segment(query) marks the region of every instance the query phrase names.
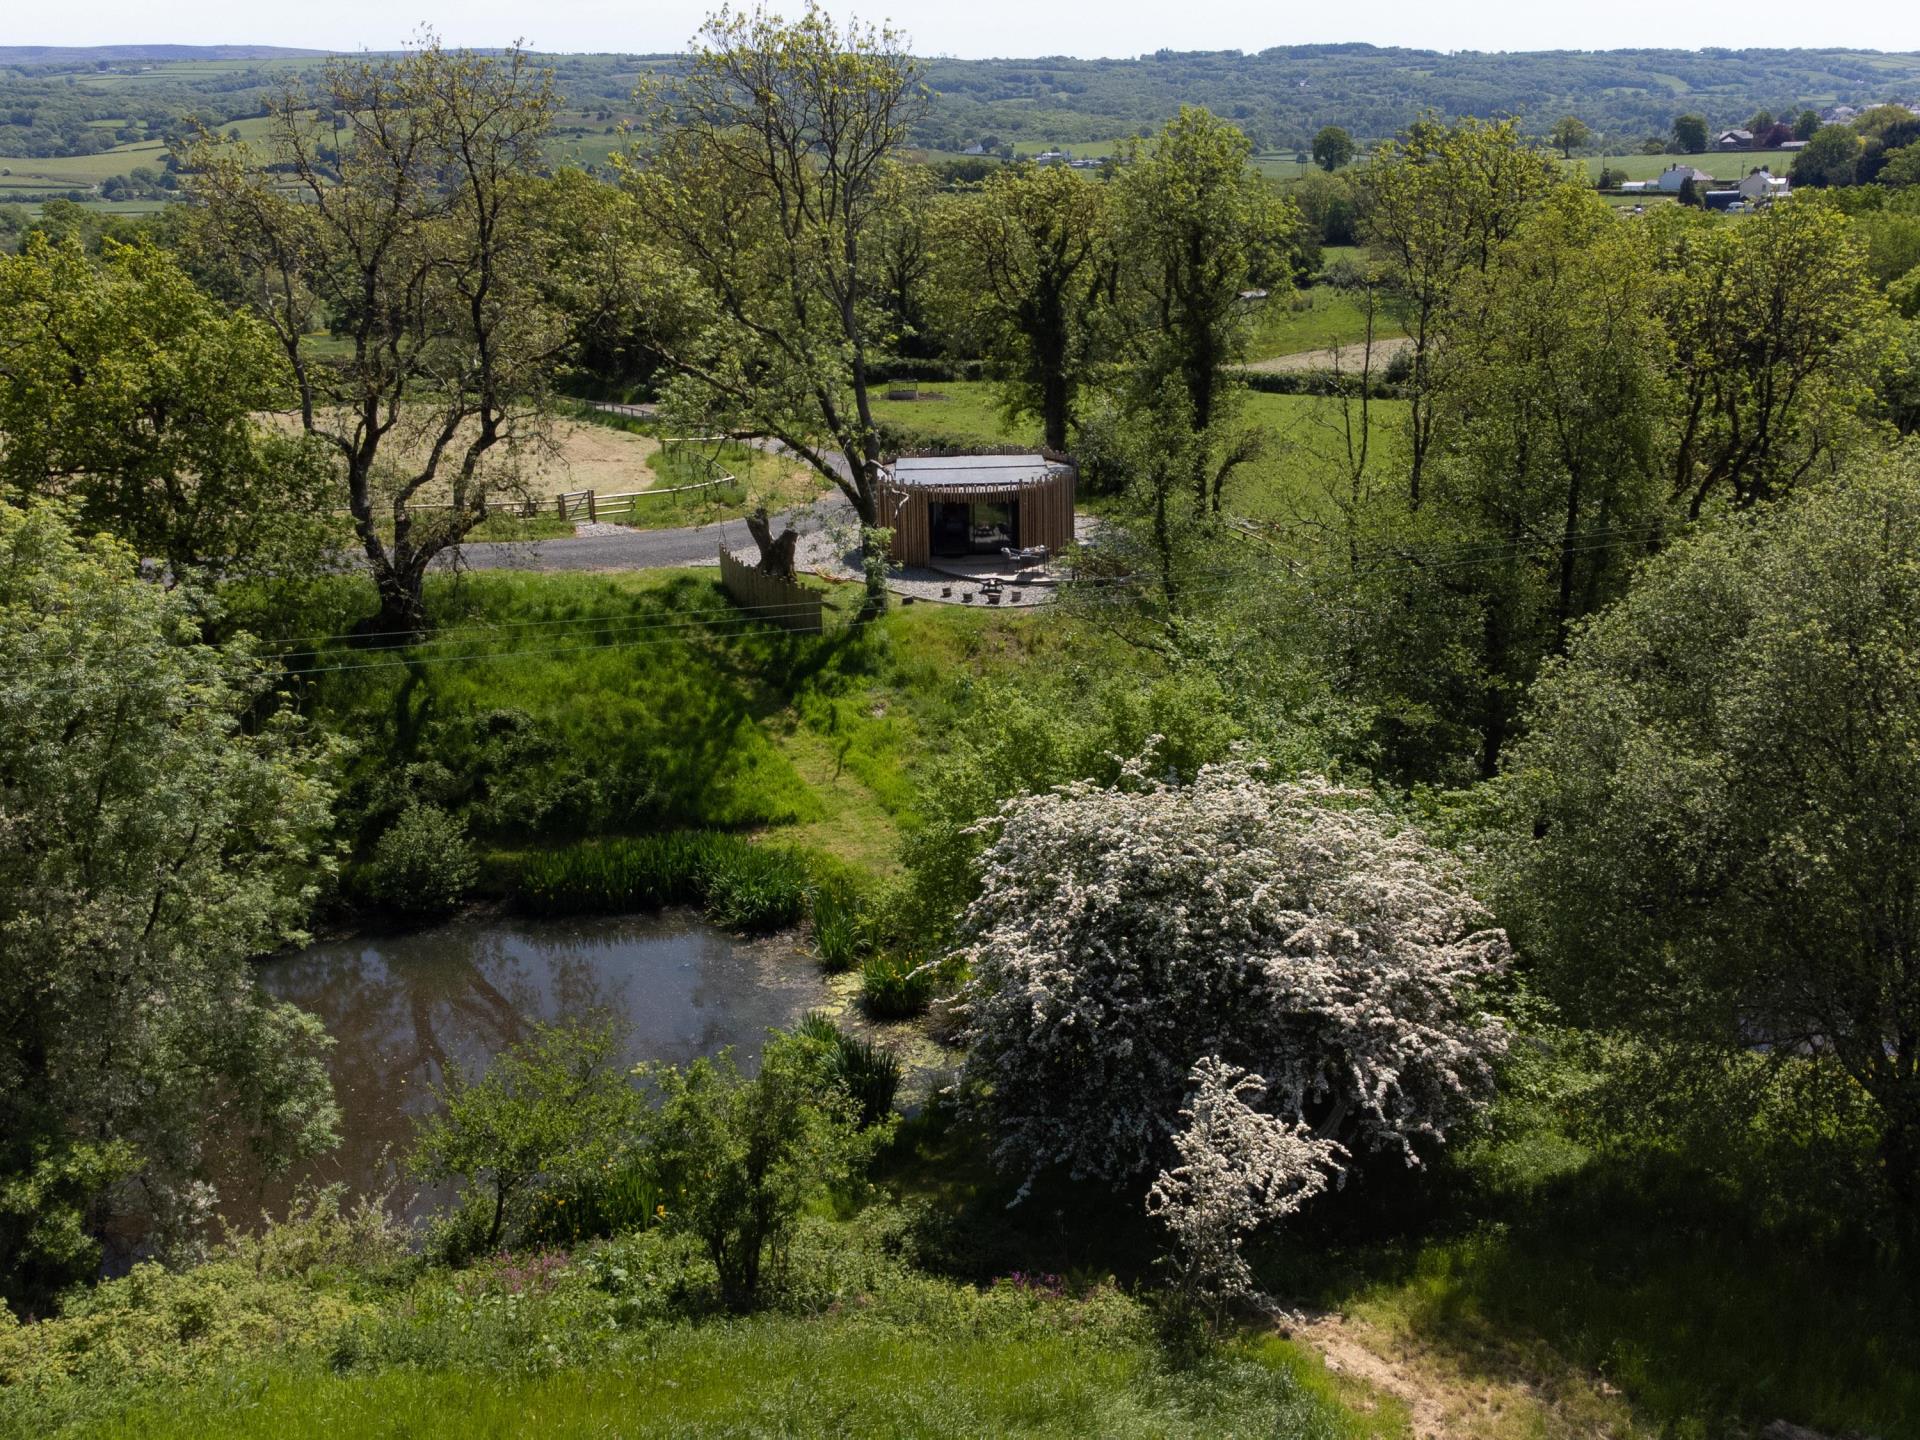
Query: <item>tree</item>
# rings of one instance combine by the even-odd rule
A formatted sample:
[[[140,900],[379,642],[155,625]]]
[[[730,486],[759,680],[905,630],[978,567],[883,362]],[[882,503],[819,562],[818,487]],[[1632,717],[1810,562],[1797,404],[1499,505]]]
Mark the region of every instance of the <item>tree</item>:
[[[1699,184],[1693,175],[1688,175],[1683,179],[1676,197],[1677,202],[1680,206],[1703,210],[1705,203]]]
[[[1264,1079],[1207,1056],[1189,1074],[1190,1094],[1172,1143],[1179,1164],[1161,1171],[1147,1193],[1146,1210],[1165,1224],[1173,1240],[1172,1279],[1177,1294],[1218,1314],[1226,1304],[1260,1299],[1241,1246],[1250,1230],[1291,1214],[1326,1189],[1331,1176],[1344,1173],[1340,1160],[1345,1152],[1336,1142],[1315,1136],[1302,1122],[1286,1123],[1256,1108],[1268,1090]]]
[[[1470,119],[1450,128],[1426,119],[1413,126],[1403,142],[1383,144],[1367,169],[1362,194],[1363,227],[1379,260],[1410,340],[1408,489],[1413,506],[1420,504],[1423,477],[1433,442],[1434,403],[1445,374],[1436,363],[1451,319],[1450,305],[1460,277],[1469,270],[1485,270],[1496,247],[1553,187],[1568,182],[1555,166],[1526,145],[1512,120],[1490,124]]]
[[[1587,145],[1591,139],[1592,132],[1586,124],[1576,117],[1569,115],[1556,122],[1550,137],[1553,144],[1562,150],[1564,158],[1570,159],[1573,150]]]
[[[1184,391],[1186,418],[1192,434],[1213,438],[1216,422],[1227,419],[1222,402],[1237,383],[1226,367],[1244,356],[1251,316],[1242,294],[1252,288],[1272,289],[1289,283],[1288,245],[1298,225],[1298,214],[1247,165],[1251,144],[1238,129],[1200,109],[1184,106],[1148,147],[1134,145],[1131,160],[1115,183],[1116,250],[1129,292],[1122,298],[1131,319],[1132,381],[1139,396],[1152,397],[1170,380]],[[1195,448],[1192,481],[1196,504],[1204,508],[1214,491],[1206,462],[1210,446]]]
[[[572,339],[566,319],[541,293],[549,270],[542,241],[541,147],[557,103],[550,76],[515,47],[496,57],[445,51],[431,38],[398,59],[335,59],[324,64],[316,87],[293,82],[269,102],[264,147],[204,138],[185,155],[192,193],[207,211],[203,238],[275,332],[294,374],[302,426],[335,454],[345,476],[348,505],[381,602],[369,628],[390,638],[413,634],[425,624],[424,576],[436,558],[486,518],[490,498],[513,486],[514,460],[537,436],[542,398]],[[308,338],[323,326],[345,344],[329,355]],[[326,104],[335,124],[318,121],[315,105]]]
[[[1850,127],[1839,125],[1822,126],[1795,157],[1789,172],[1793,184],[1813,187],[1853,185],[1863,145],[1859,135]]]
[[[1459,645],[1476,651],[1484,684],[1473,708],[1482,777],[1492,775],[1514,722],[1515,701],[1546,656],[1561,649],[1574,622],[1617,597],[1635,559],[1657,543],[1668,495],[1658,451],[1665,405],[1665,341],[1653,303],[1659,280],[1644,227],[1620,225],[1605,203],[1581,186],[1558,189],[1499,247],[1488,270],[1463,275],[1447,357],[1454,376],[1438,400],[1436,427],[1444,451],[1433,472],[1431,503],[1445,528],[1409,538],[1401,552],[1431,555],[1433,582],[1472,594],[1477,623]],[[1483,557],[1465,571],[1445,566],[1449,555]]]
[[[1818,112],[1808,108],[1799,114],[1793,124],[1793,138],[1804,141],[1811,140],[1822,124]]]
[[[1771,130],[1775,123],[1774,117],[1771,111],[1763,107],[1757,110],[1747,121],[1743,128],[1747,129],[1754,138],[1756,143]]]
[[[1874,378],[1890,351],[1889,316],[1867,273],[1861,244],[1846,216],[1828,205],[1801,201],[1771,208],[1731,226],[1681,212],[1655,217],[1656,261],[1664,277],[1653,302],[1669,338],[1670,433],[1664,440],[1673,499],[1696,519],[1716,496],[1736,509],[1778,498],[1814,477],[1833,473],[1864,434],[1859,417],[1871,407]]]
[[[541,1026],[532,1035],[494,1057],[477,1079],[451,1068],[436,1093],[439,1109],[418,1122],[414,1149],[406,1161],[410,1173],[431,1184],[459,1178],[466,1187],[462,1200],[472,1205],[476,1247],[492,1252],[526,1223],[542,1194],[576,1192],[596,1178],[631,1145],[641,1099],[628,1080],[611,1027]]]
[[[666,1194],[666,1224],[701,1241],[718,1274],[722,1298],[733,1309],[748,1309],[759,1298],[766,1264],[781,1264],[786,1243],[805,1203],[854,1180],[893,1131],[890,1122],[860,1128],[860,1107],[833,1077],[831,1048],[815,1037],[774,1033],[764,1050],[758,1075],[745,1080],[727,1053],[686,1066],[643,1065],[636,1073],[658,1090],[658,1104],[643,1121],[653,1178]]]
[[[1702,153],[1708,148],[1709,138],[1708,126],[1705,117],[1695,112],[1676,116],[1672,126],[1672,133],[1677,150],[1681,153],[1692,154]]]
[[[1146,1180],[1169,1160],[1193,1066],[1211,1057],[1266,1077],[1269,1113],[1360,1152],[1386,1152],[1417,1164],[1417,1144],[1442,1140],[1449,1125],[1485,1098],[1504,1033],[1473,996],[1503,970],[1507,948],[1467,893],[1460,868],[1360,793],[1315,780],[1280,782],[1242,761],[1203,767],[1189,786],[1148,780],[1136,759],[1113,788],[1080,782],[1004,804],[981,864],[982,890],[965,915],[967,1077],[973,1106],[994,1128],[996,1162],[1033,1180],[1049,1167],[1127,1187]]]
[[[1039,418],[1047,447],[1065,451],[1080,395],[1107,354],[1112,329],[1109,311],[1114,280],[1107,190],[1064,166],[1032,167],[1003,168],[974,195],[961,198],[947,213],[939,236],[941,288],[953,327],[971,339],[991,363],[1009,412]]]
[[[1337,170],[1350,162],[1355,154],[1355,145],[1350,133],[1338,126],[1328,125],[1318,130],[1312,141],[1311,152],[1314,162],[1323,170],[1329,173]]]
[[[328,756],[289,719],[259,720],[266,676],[238,644],[217,649],[198,642],[198,617],[186,594],[143,581],[136,556],[116,540],[76,541],[55,507],[0,505],[0,774],[0,1187],[0,1291],[30,1305],[97,1268],[99,1228],[116,1212],[143,1211],[163,1249],[187,1237],[212,1207],[214,1154],[245,1146],[269,1169],[332,1144],[336,1115],[321,1054],[328,1040],[313,1016],[263,997],[247,961],[292,941],[331,863],[319,844],[331,796],[321,777]]]
[[[1888,152],[1885,164],[1877,178],[1880,184],[1896,189],[1920,186],[1920,140]]]
[[[647,144],[625,163],[625,182],[693,293],[654,341],[681,381],[680,402],[734,429],[774,436],[843,490],[867,526],[885,523],[876,509],[882,446],[871,405],[875,366],[893,343],[882,302],[881,230],[896,222],[910,185],[898,153],[928,104],[918,65],[896,32],[853,24],[841,27],[811,8],[792,25],[762,11],[710,17],[691,62],[644,94]]]
[[[325,510],[331,476],[325,458],[303,443],[257,425],[254,414],[283,408],[293,393],[284,358],[264,324],[231,311],[196,288],[170,255],[156,248],[104,241],[97,262],[75,242],[34,236],[18,257],[0,259],[0,495],[17,504],[33,496],[70,498],[82,527],[115,534],[144,556],[163,559],[174,576],[215,567],[226,577],[311,565],[325,554],[331,526]]]
[[[1533,694],[1534,731],[1509,760],[1514,796],[1501,905],[1538,967],[1541,986],[1580,1024],[1623,1029],[1709,1058],[1759,1049],[1776,1062],[1832,1066],[1869,1096],[1879,1113],[1886,1180],[1910,1216],[1920,1201],[1920,1000],[1911,960],[1920,940],[1920,835],[1910,821],[1920,797],[1920,476],[1910,455],[1702,534],[1653,561],[1624,601],[1595,620]]]

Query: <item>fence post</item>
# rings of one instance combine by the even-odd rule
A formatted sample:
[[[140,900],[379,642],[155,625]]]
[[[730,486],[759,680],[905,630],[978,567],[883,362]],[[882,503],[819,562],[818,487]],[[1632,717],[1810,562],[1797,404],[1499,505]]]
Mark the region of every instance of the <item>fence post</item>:
[[[562,519],[566,519],[566,498],[564,494],[559,494],[555,498],[557,516]]]
[[[596,493],[590,489],[587,493],[587,505],[589,521],[597,521]]]

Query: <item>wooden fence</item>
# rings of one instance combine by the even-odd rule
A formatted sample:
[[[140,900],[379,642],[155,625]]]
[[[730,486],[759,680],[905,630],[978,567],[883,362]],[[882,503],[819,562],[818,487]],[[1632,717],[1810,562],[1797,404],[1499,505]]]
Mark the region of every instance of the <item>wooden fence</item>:
[[[768,574],[735,557],[722,546],[719,555],[722,582],[730,597],[758,618],[795,632],[818,633],[824,629],[824,600],[821,595],[784,578]]]

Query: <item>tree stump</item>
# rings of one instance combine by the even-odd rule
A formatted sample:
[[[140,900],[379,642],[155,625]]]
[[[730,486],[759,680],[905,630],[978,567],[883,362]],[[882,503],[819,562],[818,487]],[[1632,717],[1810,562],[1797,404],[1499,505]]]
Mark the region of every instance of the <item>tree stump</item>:
[[[759,551],[760,557],[758,567],[764,573],[790,580],[796,578],[795,556],[800,533],[790,527],[777,537],[772,536],[770,518],[763,505],[747,517],[746,523]]]

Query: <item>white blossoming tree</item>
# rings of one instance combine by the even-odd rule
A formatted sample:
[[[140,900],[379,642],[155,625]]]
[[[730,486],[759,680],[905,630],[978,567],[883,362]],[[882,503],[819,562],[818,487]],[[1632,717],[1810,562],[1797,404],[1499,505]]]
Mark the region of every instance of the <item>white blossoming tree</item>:
[[[1179,1116],[1187,1123],[1172,1137],[1179,1164],[1161,1172],[1148,1190],[1146,1209],[1170,1231],[1174,1289],[1189,1300],[1212,1308],[1260,1299],[1242,1249],[1244,1237],[1261,1224],[1282,1219],[1325,1190],[1332,1176],[1343,1173],[1344,1147],[1314,1134],[1300,1121],[1286,1121],[1255,1108],[1268,1089],[1263,1078],[1209,1056],[1192,1067],[1192,1094]]]
[[[1267,1112],[1359,1154],[1388,1151],[1417,1164],[1419,1142],[1443,1140],[1448,1126],[1487,1098],[1506,1031],[1479,998],[1508,962],[1508,943],[1469,894],[1460,866],[1362,792],[1315,779],[1282,782],[1241,760],[1203,768],[1187,786],[1150,781],[1137,760],[1111,789],[1084,782],[1008,802],[991,822],[981,893],[965,915],[967,1081],[971,1102],[995,1127],[997,1161],[1031,1181],[1048,1167],[1128,1186],[1156,1173],[1170,1157],[1194,1065],[1210,1057],[1264,1077]]]

